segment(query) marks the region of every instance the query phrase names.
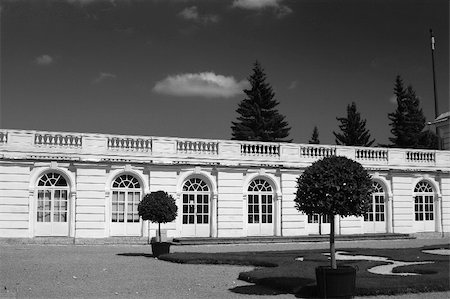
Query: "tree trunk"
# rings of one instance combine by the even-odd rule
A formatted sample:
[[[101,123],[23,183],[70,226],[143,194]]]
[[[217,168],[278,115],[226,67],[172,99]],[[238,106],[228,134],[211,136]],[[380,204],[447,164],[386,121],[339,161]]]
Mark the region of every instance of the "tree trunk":
[[[161,227],[159,222],[158,225],[158,240],[156,241],[161,242]]]
[[[334,215],[330,215],[330,249],[331,265],[332,269],[337,269],[336,259],[335,244],[335,217]]]

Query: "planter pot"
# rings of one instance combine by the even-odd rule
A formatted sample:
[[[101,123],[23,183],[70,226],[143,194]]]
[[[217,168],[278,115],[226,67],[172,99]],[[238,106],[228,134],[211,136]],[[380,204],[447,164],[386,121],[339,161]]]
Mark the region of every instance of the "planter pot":
[[[163,254],[168,254],[170,251],[170,247],[171,243],[167,242],[153,242],[155,243],[151,243],[152,251],[152,253],[154,257],[158,257]]]
[[[317,295],[322,298],[352,298],[355,293],[356,273],[356,269],[350,266],[340,266],[336,269],[326,266],[316,267]]]

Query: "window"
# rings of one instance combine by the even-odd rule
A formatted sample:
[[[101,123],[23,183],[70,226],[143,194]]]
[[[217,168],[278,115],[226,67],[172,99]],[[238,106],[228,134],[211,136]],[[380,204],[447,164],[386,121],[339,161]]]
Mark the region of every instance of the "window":
[[[210,190],[208,186],[202,179],[197,178],[193,178],[186,181],[183,186],[182,198],[183,202],[183,211],[182,220],[183,224],[209,224],[209,204]]]
[[[434,192],[432,186],[428,182],[422,181],[415,186],[414,193],[414,201],[415,221],[430,221],[434,220]]]
[[[254,179],[250,184],[248,190],[248,202],[247,206],[248,210],[248,224],[261,223],[273,223],[273,191],[272,187],[266,180],[260,179]]]
[[[37,222],[68,222],[68,199],[69,187],[65,178],[61,174],[52,172],[43,175],[38,181],[37,194]]]
[[[380,222],[385,221],[385,194],[383,188],[381,184],[377,182],[373,182],[372,188],[373,186],[372,200],[370,204],[368,212],[364,215],[364,221],[369,222],[374,222],[372,221]]]
[[[319,223],[319,214],[311,214],[313,215],[308,215],[308,223]],[[329,215],[323,215],[322,218],[322,223],[330,223],[330,219]]]
[[[134,176],[130,175],[121,175],[115,179],[112,185],[112,208],[111,221],[114,222],[124,223],[125,222],[139,222],[138,205],[141,199],[142,194],[140,184],[138,180]]]

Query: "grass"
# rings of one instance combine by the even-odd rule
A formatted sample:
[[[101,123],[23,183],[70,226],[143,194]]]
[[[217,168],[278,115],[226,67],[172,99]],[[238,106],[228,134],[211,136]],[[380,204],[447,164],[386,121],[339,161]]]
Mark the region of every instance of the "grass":
[[[315,267],[329,265],[328,258],[322,254],[327,250],[281,251],[222,253],[176,253],[160,256],[160,259],[178,263],[207,264],[221,264],[255,266],[256,268],[251,271],[239,273],[239,279],[255,284],[273,288],[279,291],[300,295],[304,297],[313,297],[315,293]],[[449,244],[418,248],[398,249],[341,249],[351,255],[362,255],[387,257],[392,260],[408,262],[435,261],[431,264],[413,265],[394,268],[393,273],[416,273],[421,275],[409,276],[381,275],[369,273],[367,269],[380,265],[389,264],[382,261],[374,261],[356,260],[338,261],[338,265],[351,265],[357,269],[356,290],[356,295],[387,295],[404,293],[442,291],[450,291],[449,264],[449,256],[436,255],[423,253],[422,250],[444,248],[449,249]],[[295,260],[299,257],[303,257],[303,261]]]

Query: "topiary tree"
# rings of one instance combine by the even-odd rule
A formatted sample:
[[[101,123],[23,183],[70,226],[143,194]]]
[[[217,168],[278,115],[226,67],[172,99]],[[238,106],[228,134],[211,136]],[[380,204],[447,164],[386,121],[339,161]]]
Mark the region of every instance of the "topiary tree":
[[[143,199],[138,206],[138,212],[140,217],[144,220],[148,220],[154,223],[158,223],[158,233],[159,241],[161,241],[161,223],[165,223],[172,222],[177,216],[177,206],[174,198],[166,192],[162,191],[157,191],[145,195]]]
[[[330,219],[330,244],[331,266],[333,269],[337,269],[335,253],[335,246],[334,242],[335,232],[335,226],[334,221],[335,215],[346,216],[361,216],[368,211],[369,205],[371,200],[372,186],[372,182],[370,177],[366,170],[357,162],[345,157],[331,156],[315,162],[304,171],[298,180],[296,196],[295,201],[297,210],[309,214],[329,215]]]

